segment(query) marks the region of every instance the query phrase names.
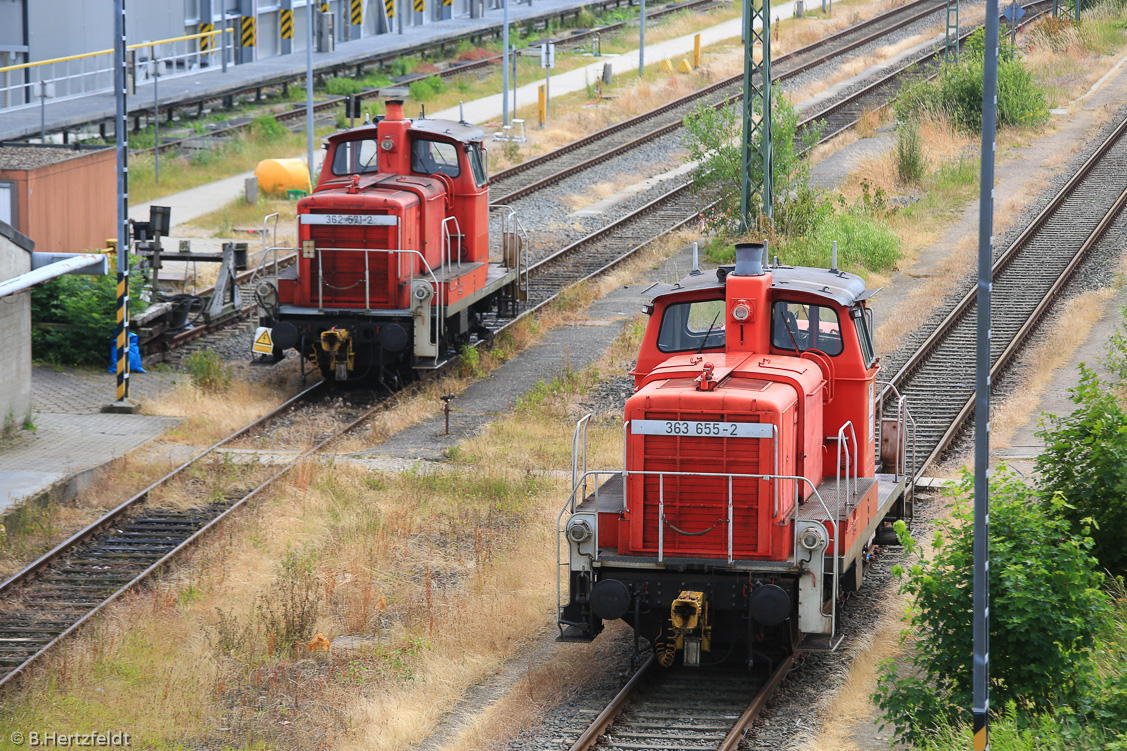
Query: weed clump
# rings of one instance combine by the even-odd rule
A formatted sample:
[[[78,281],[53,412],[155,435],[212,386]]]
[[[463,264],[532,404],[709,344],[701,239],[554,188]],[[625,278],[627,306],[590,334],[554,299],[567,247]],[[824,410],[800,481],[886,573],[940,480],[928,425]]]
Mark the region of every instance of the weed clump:
[[[184,362],[193,385],[202,392],[207,393],[225,392],[230,388],[233,376],[231,372],[222,362],[218,354],[211,350],[202,350],[191,353]]]
[[[896,130],[896,158],[897,174],[901,183],[908,184],[918,183],[923,177],[926,163],[918,123],[911,119],[899,123]]]

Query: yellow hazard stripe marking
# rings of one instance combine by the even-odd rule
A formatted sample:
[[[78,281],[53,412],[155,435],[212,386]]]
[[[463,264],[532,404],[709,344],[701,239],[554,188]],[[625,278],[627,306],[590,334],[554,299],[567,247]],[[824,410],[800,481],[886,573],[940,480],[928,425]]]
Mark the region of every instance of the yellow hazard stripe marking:
[[[199,39],[199,47],[201,52],[205,52],[210,51],[212,44],[212,37],[208,36],[201,36]],[[208,34],[214,31],[214,24],[202,23],[199,26],[199,34]]]
[[[396,0],[384,0],[384,5],[386,13],[389,18],[394,18],[395,14]]]
[[[320,7],[321,12],[328,12],[330,11],[330,7],[328,2],[324,2]]]
[[[416,12],[423,12],[425,9],[425,0],[414,0],[414,3],[413,7]]]
[[[351,0],[351,25],[358,25],[362,24],[363,16],[363,0]]]
[[[256,46],[256,19],[252,16],[242,17],[242,26],[241,43],[243,47],[252,47]]]
[[[985,728],[982,728],[974,733],[974,751],[986,751],[988,747],[987,744],[987,733]]]
[[[280,35],[282,39],[293,39],[293,10],[282,10],[280,18]]]

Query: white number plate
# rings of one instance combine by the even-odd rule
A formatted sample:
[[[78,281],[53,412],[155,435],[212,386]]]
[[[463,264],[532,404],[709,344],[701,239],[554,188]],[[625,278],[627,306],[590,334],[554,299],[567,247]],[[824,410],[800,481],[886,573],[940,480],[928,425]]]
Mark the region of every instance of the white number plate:
[[[773,426],[769,424],[753,423],[652,420],[633,420],[631,424],[631,432],[636,435],[665,435],[703,437],[771,438],[773,434]]]
[[[398,222],[398,217],[383,215],[357,215],[335,214],[303,214],[300,218],[302,225],[340,225],[363,226],[396,226]]]

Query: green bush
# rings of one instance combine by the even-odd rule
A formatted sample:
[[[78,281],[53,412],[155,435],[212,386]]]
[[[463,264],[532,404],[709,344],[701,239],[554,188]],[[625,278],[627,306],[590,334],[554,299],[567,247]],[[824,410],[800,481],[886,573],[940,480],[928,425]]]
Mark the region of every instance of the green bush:
[[[35,359],[62,365],[109,365],[116,323],[116,265],[111,254],[110,272],[107,276],[62,275],[35,289],[32,294],[32,351]],[[144,281],[140,273],[131,273],[129,286],[132,309],[137,312]],[[131,269],[139,269],[139,258],[131,259]]]
[[[1020,482],[1003,466],[995,472],[990,484],[990,608],[991,703],[998,708],[1012,701],[1025,708],[1042,711],[1086,696],[1097,635],[1109,620],[1109,599],[1100,589],[1104,577],[1094,570],[1090,539],[1077,534],[1059,514],[1059,504],[1050,507],[1037,502],[1037,493]],[[899,736],[911,743],[919,743],[940,728],[970,721],[972,666],[972,590],[973,534],[972,515],[973,475],[964,473],[951,519],[937,523],[932,560],[920,560],[906,569],[898,565],[893,570],[901,579],[901,590],[915,599],[906,619],[905,638],[917,637],[908,647],[904,675],[893,660],[882,662],[875,700]],[[898,522],[907,553],[918,554],[918,549]]]
[[[363,88],[363,83],[350,78],[338,77],[334,77],[326,80],[325,85],[326,91],[330,94],[338,96],[345,96],[359,93]]]
[[[424,102],[439,94],[444,93],[447,89],[445,82],[437,76],[430,76],[426,78],[416,81],[410,83],[409,90],[410,98],[415,101]]]
[[[898,96],[895,107],[898,117],[904,120],[935,114],[947,115],[959,127],[975,132],[980,132],[982,115],[984,42],[983,32],[979,30],[965,42],[959,61],[944,67],[936,79],[905,84]],[[1018,58],[1015,48],[1003,39],[999,48],[997,123],[999,127],[1012,126],[1034,126],[1048,119],[1048,103],[1043,91]]]
[[[1077,529],[1091,527],[1091,535],[1095,543],[1093,551],[1102,566],[1117,575],[1127,574],[1127,481],[1127,415],[1117,400],[1114,384],[1105,383],[1086,365],[1082,364],[1079,384],[1070,392],[1077,409],[1067,416],[1047,416],[1038,435],[1044,440],[1045,448],[1036,463],[1043,499],[1046,504],[1059,505],[1063,516]]]

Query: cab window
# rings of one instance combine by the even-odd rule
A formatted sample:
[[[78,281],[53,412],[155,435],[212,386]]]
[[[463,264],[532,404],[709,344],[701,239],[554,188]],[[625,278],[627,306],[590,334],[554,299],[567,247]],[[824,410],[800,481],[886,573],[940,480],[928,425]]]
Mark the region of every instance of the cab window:
[[[858,307],[851,309],[850,314],[853,319],[864,363],[867,367],[871,365],[875,359],[875,354],[869,329],[869,320],[865,314],[865,309]]]
[[[726,304],[724,300],[710,300],[670,304],[664,311],[657,344],[659,350],[663,352],[680,352],[719,348],[725,345],[725,315]]]
[[[359,139],[338,143],[335,149],[331,167],[333,175],[340,176],[354,174],[373,173],[379,171],[377,162],[378,152],[377,144],[375,139]]]
[[[843,353],[843,346],[840,322],[836,311],[831,307],[797,302],[777,301],[773,306],[772,345],[776,348],[786,351],[799,352],[810,350],[819,350],[830,356],[837,356]]]
[[[485,159],[481,145],[477,143],[471,143],[466,145],[466,150],[476,187],[481,188],[486,184],[488,178],[485,165]]]
[[[458,150],[453,144],[419,139],[415,139],[412,145],[411,160],[411,168],[413,172],[420,174],[434,174],[441,173],[453,178],[460,176],[460,166],[458,156]]]

